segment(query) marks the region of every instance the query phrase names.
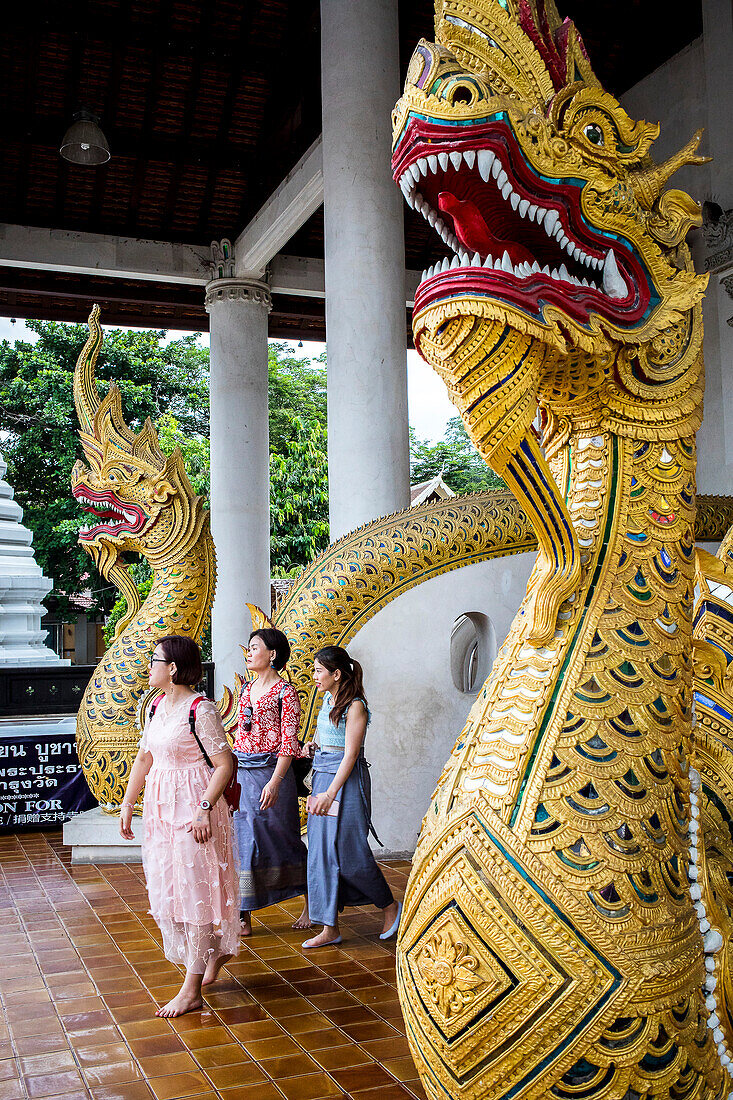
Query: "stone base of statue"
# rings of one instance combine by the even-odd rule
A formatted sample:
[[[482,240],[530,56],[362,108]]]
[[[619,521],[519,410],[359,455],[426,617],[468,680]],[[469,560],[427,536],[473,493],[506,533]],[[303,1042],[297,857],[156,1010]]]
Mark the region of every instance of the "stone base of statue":
[[[122,838],[119,831],[119,819],[117,815],[106,814],[99,807],[77,815],[64,824],[63,831],[63,843],[72,848],[72,864],[92,864],[141,863],[140,839],[142,832],[142,819],[138,816],[133,817],[132,828],[136,840],[127,841]]]

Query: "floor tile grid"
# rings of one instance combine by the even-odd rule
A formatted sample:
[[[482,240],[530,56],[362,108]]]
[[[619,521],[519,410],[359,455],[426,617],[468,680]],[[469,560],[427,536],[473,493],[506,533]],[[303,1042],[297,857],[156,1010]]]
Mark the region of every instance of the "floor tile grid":
[[[24,938],[36,964],[35,979],[12,971],[0,983],[2,1006],[12,1021],[0,1069],[12,1058],[19,1071],[17,1096],[90,1095],[100,1099],[154,1097],[170,1100],[175,1096],[225,1096],[231,1087],[246,1095],[250,1086],[264,1100],[264,1088],[277,1097],[364,1096],[378,1087],[381,1098],[423,1096],[407,1048],[395,992],[393,951],[376,939],[375,912],[351,911],[344,921],[346,936],[342,949],[327,949],[310,956],[299,947],[303,934],[290,929],[297,903],[271,908],[208,1001],[208,1010],[170,1022],[151,1018],[152,1002],[170,996],[178,986],[180,973],[162,958],[157,927],[147,915],[147,900],[140,866],[70,868],[58,836],[31,834],[0,842],[1,910],[6,916],[12,903],[17,919],[11,931],[18,947]],[[33,993],[44,999],[50,1023],[40,1038],[29,1033],[36,1024],[13,1018],[13,997]],[[383,866],[398,897],[403,891],[409,865],[402,863]],[[0,1077],[0,1100],[14,1100],[13,1087]],[[32,1059],[38,1048],[50,1054],[48,1067]],[[0,948],[5,953],[9,924],[0,932]],[[47,1067],[56,1073],[33,1073]]]

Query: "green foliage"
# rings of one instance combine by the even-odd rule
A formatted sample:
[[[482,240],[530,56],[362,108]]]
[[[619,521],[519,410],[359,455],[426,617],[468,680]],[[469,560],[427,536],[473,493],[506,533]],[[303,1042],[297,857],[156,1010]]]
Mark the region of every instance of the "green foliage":
[[[455,493],[462,494],[478,492],[505,487],[504,482],[486,464],[472,442],[460,418],[456,416],[447,422],[444,439],[433,445],[417,439],[410,429],[411,473],[411,483],[417,484],[431,479],[442,472],[444,481]]]
[[[24,522],[33,531],[36,558],[43,571],[55,580],[53,600],[63,614],[68,610],[70,597],[90,589],[94,600],[92,612],[110,610],[116,590],[101,578],[77,543],[77,533],[82,514],[70,491],[70,475],[75,462],[80,456],[72,389],[74,365],[89,333],[84,325],[29,321],[26,326],[39,335],[36,344],[3,341],[0,345],[0,441],[8,466],[8,478],[24,511]],[[130,427],[138,431],[148,415],[155,421],[164,413],[175,418],[184,434],[208,433],[208,355],[192,335],[162,346],[162,331],[129,332],[107,330],[97,366],[100,394],[106,394],[111,377],[119,383],[124,413]]]
[[[326,431],[326,365],[325,352],[314,360],[299,359],[289,354],[287,345],[281,342],[271,342],[269,346],[268,364],[269,378],[269,434],[271,454],[286,456],[294,416],[306,423],[317,423]]]
[[[326,434],[324,427],[317,421],[306,421],[289,413],[287,420],[289,427],[285,454],[270,453],[271,553],[273,575],[284,576],[297,574],[319,552],[329,545],[328,496],[328,468]]]
[[[153,578],[152,571],[146,559],[130,564],[129,572],[137,587],[143,600],[146,598],[152,586]],[[126,611],[126,601],[120,595],[115,602],[111,612],[106,620],[103,632],[106,645],[110,645],[114,637],[117,624]]]

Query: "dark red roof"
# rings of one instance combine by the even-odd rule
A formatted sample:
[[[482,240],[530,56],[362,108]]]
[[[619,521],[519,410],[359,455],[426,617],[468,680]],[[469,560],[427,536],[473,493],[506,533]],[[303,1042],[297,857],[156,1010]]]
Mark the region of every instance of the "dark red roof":
[[[40,0],[5,5],[0,43],[0,116],[3,136],[0,181],[0,222],[204,244],[224,236],[234,239],[320,132],[319,0]],[[90,298],[101,300],[108,322],[205,329],[209,324],[199,288],[45,273],[31,274],[0,268],[0,314],[70,319],[87,315]],[[561,0],[559,7],[576,20],[598,74],[611,91],[622,92],[701,33],[700,0],[695,0],[673,19],[665,0]],[[60,140],[79,105],[98,113],[113,156],[106,166],[85,169],[67,163],[58,154]],[[272,335],[323,336],[323,303],[316,300],[280,299],[270,317]],[[432,37],[433,4],[428,0],[404,0],[400,3],[401,59],[403,73],[418,37]],[[407,265],[420,269],[433,259],[429,232],[421,217],[406,209]],[[323,256],[323,218],[319,210],[287,246],[290,255]]]

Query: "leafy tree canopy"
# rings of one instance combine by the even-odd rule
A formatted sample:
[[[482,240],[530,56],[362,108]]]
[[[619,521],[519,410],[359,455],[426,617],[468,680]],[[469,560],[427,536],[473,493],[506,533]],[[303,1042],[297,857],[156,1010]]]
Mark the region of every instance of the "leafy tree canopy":
[[[76,541],[82,514],[70,491],[70,476],[75,461],[82,456],[73,399],[73,370],[88,333],[86,325],[30,321],[26,325],[39,336],[36,342],[0,343],[0,447],[8,463],[8,478],[25,513],[24,521],[33,531],[37,559],[44,572],[54,580],[54,601],[63,614],[74,596],[91,589],[94,601],[92,611],[110,611],[118,592],[100,577]],[[326,422],[326,376],[324,355],[314,362],[293,357],[285,343],[269,345],[270,450],[275,484],[272,501],[273,573],[277,574],[301,567],[323,543],[328,517],[325,432]],[[106,329],[97,367],[100,394],[106,394],[111,378],[120,386],[124,415],[131,429],[138,431],[148,415],[156,425],[163,451],[170,454],[179,445],[194,488],[208,501],[209,483],[209,352],[192,335],[164,344],[165,332],[150,330],[139,332]],[[298,532],[292,509],[295,499],[303,506],[304,529]],[[149,571],[144,563],[135,566],[137,581],[144,586]]]
[[[85,590],[92,589],[95,610],[109,610],[117,592],[98,575],[87,555],[76,545],[81,512],[70,491],[70,476],[74,463],[81,455],[77,432],[78,424],[73,403],[73,368],[89,333],[85,325],[29,321],[26,326],[38,335],[37,343],[3,341],[0,345],[0,444],[8,464],[8,478],[24,511],[24,522],[33,531],[37,561],[45,573],[54,579],[55,599],[62,613],[68,609],[69,598]],[[194,335],[162,345],[163,332],[107,330],[97,365],[100,394],[106,394],[111,377],[119,383],[125,415],[131,428],[139,430],[147,416],[157,421],[164,412],[176,417],[183,431],[194,436],[208,431],[208,353],[198,345]]]
[[[411,467],[411,482],[417,484],[429,480],[442,472],[444,481],[457,494],[481,492],[491,489],[504,488],[504,482],[486,464],[472,442],[460,418],[456,416],[448,421],[444,438],[434,445],[417,439],[412,428],[410,433]]]

